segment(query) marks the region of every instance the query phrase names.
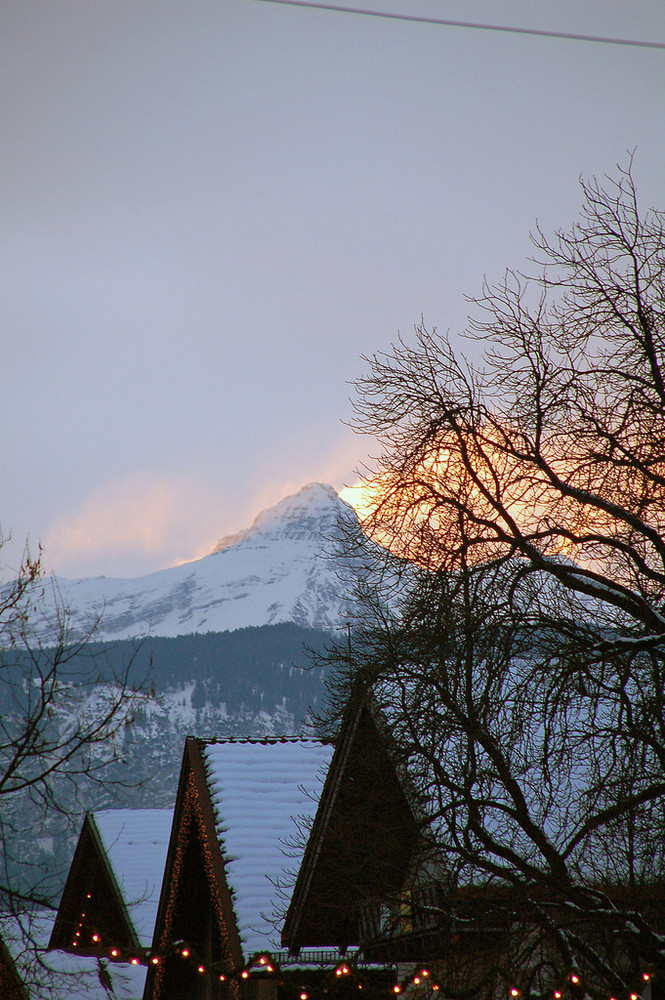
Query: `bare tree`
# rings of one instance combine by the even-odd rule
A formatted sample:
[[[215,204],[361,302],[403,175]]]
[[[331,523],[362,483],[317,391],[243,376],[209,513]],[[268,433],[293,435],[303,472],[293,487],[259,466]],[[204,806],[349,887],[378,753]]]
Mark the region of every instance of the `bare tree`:
[[[47,989],[52,979],[43,952],[48,942],[48,926],[43,917],[57,906],[63,875],[53,848],[54,829],[64,837],[72,823],[78,824],[92,789],[110,781],[109,771],[118,760],[121,735],[144,696],[130,679],[131,663],[117,673],[84,653],[90,636],[76,637],[69,632],[67,611],[55,595],[46,592],[54,585],[42,577],[41,559],[25,554],[18,572],[0,590],[0,915],[3,935],[22,951],[23,973]]]
[[[413,347],[400,340],[388,353],[367,359],[370,373],[357,384],[358,430],[375,435],[383,449],[370,478],[374,504],[364,528],[410,564],[408,597],[390,612],[381,601],[369,602],[355,641],[335,650],[340,692],[372,692],[392,730],[395,749],[420,789],[452,892],[483,881],[495,925],[511,928],[511,976],[533,993],[561,985],[566,969],[598,997],[634,990],[639,970],[664,972],[662,922],[656,901],[665,876],[663,851],[665,768],[665,216],[653,210],[641,216],[630,167],[605,183],[582,183],[585,200],[580,222],[550,240],[538,231],[534,240],[541,269],[535,278],[509,271],[501,285],[485,287],[469,335],[484,348],[483,364],[469,364],[447,338],[420,326]]]

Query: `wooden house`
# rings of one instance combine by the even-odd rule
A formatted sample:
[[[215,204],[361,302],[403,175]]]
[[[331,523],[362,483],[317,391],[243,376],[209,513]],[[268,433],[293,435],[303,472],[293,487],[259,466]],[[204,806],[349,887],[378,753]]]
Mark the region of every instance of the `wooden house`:
[[[151,946],[173,816],[172,810],[148,809],[121,809],[95,812],[86,815],[50,938],[49,948],[79,954],[108,957],[113,960],[131,962],[132,958],[144,959]]]
[[[317,740],[293,737],[280,739],[210,740],[187,738],[153,943],[153,958],[148,968],[145,997],[154,1000],[212,1000],[224,997],[277,996],[272,954],[280,947],[277,929],[286,908],[295,876],[289,869],[297,862],[288,856],[316,809],[323,778],[332,757],[332,747]]]
[[[405,909],[394,926],[390,944],[379,947],[384,930],[391,928],[389,920],[382,929],[381,915],[388,900],[398,900],[409,884],[424,846],[417,806],[404,776],[399,775],[391,759],[388,740],[369,708],[365,705],[346,717],[339,736],[288,909],[282,933],[283,945],[296,955],[302,948],[323,947],[346,949],[360,946],[368,959],[389,962],[421,955],[420,943],[408,940]]]
[[[399,983],[417,998],[443,993],[461,1000],[504,1000],[525,995],[575,998],[577,977],[562,969],[561,960],[524,907],[524,896],[506,883],[452,885],[429,825],[426,808],[392,755],[390,730],[371,702],[346,712],[283,926],[281,943],[294,954],[311,947],[356,948],[364,962],[397,966]],[[658,914],[659,884],[631,894],[625,885],[602,886],[607,897],[654,916]],[[633,1000],[663,1000],[662,983],[640,967],[629,970],[634,986]],[[580,917],[578,931],[589,946],[621,963],[625,956]],[[516,990],[515,975],[517,969],[525,988]],[[556,907],[549,903],[549,912],[556,921]]]
[[[0,996],[5,1000],[30,1000],[27,988],[20,973],[17,968],[12,954],[4,939],[0,937]]]

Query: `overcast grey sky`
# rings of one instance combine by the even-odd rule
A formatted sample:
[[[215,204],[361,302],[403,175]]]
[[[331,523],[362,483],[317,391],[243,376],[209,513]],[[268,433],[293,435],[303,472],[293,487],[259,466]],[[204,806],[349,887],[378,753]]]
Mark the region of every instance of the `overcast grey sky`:
[[[419,321],[457,331],[468,313],[464,295],[478,292],[484,274],[493,279],[524,262],[536,218],[545,230],[572,223],[581,204],[578,177],[610,172],[636,146],[635,172],[642,203],[665,208],[665,51],[426,25],[241,0],[0,0],[0,125],[2,362],[0,366],[1,469],[0,524],[18,542],[44,543],[46,566],[66,575],[135,575],[207,553],[221,535],[247,525],[259,510],[314,479],[342,488],[372,448],[348,430],[350,382],[363,370],[358,356],[383,349]],[[665,4],[660,0],[559,0],[545,4],[526,0],[364,0],[367,9],[665,42]]]

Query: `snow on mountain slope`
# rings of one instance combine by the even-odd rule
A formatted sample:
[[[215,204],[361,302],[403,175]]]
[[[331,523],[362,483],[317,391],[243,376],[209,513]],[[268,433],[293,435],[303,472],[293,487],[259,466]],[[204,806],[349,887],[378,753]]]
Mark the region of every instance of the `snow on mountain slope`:
[[[327,629],[348,621],[350,607],[347,583],[355,571],[346,560],[332,558],[343,531],[358,530],[357,515],[330,486],[313,483],[259,515],[251,527],[221,540],[211,555],[200,560],[134,579],[88,578],[73,580],[55,577],[54,584],[70,616],[70,624],[75,631],[86,632],[97,619],[101,620],[94,638],[104,640],[150,635],[173,636],[195,632],[222,631],[293,620],[298,625]]]

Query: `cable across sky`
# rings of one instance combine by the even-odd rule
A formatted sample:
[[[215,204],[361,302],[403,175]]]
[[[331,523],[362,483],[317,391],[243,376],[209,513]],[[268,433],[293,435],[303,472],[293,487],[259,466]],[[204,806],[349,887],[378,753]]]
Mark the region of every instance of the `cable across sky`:
[[[600,36],[570,32],[563,32],[541,29],[508,26],[474,22],[470,22],[376,10],[316,2],[312,0],[256,0],[261,2],[350,14],[387,19],[443,26],[508,33],[587,42],[658,49],[665,50],[665,42],[638,40]]]

